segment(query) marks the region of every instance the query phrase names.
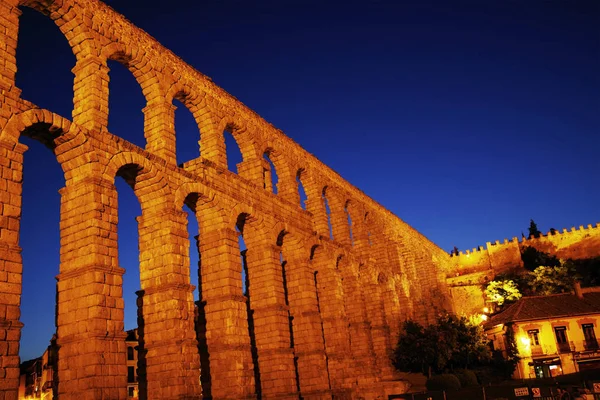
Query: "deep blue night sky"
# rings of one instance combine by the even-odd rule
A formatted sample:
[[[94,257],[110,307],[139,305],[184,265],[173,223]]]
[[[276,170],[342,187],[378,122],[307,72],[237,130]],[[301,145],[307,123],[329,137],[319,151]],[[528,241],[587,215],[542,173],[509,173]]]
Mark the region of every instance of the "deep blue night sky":
[[[109,2],[114,8],[284,132],[356,186],[449,252],[455,244],[461,250],[525,233],[531,217],[542,231],[600,222],[600,167],[600,2],[575,0],[405,1],[297,1],[191,0],[174,2],[131,0]],[[31,146],[26,155],[21,246],[24,254],[23,333],[21,353],[23,360],[41,355],[54,329],[55,277],[59,269],[59,189],[65,181],[53,154],[37,142],[22,140]],[[26,8],[19,40],[17,84],[24,98],[69,118],[71,114],[74,55],[52,20]],[[115,62],[111,62],[109,131],[143,146],[143,95],[131,73]],[[135,327],[135,290],[139,288],[136,217],[141,211],[132,190],[118,178],[119,204],[120,261],[125,270],[126,329]],[[175,118],[180,162],[197,157],[198,130],[190,113],[180,104]],[[197,224],[190,218],[190,233],[197,234]]]

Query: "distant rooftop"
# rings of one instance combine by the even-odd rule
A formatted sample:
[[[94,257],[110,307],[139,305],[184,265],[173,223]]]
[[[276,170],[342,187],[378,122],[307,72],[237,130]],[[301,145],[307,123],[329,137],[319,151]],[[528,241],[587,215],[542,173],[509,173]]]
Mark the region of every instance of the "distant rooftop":
[[[600,313],[600,287],[582,289],[582,298],[577,297],[574,293],[566,293],[553,295],[524,297],[500,313],[492,317],[485,325],[489,327],[512,322],[518,322],[576,316],[591,314]]]

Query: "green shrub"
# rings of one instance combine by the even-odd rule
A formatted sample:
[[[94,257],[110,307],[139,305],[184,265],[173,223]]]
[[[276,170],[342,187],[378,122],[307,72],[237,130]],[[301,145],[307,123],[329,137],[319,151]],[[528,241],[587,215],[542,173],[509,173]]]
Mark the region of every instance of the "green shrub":
[[[457,390],[461,388],[461,384],[459,380],[455,375],[451,374],[442,374],[431,377],[427,380],[426,384],[427,390]]]
[[[462,370],[457,370],[453,373],[459,380],[462,388],[463,387],[476,386],[478,385],[478,380],[476,375],[474,371],[465,369],[460,369]]]

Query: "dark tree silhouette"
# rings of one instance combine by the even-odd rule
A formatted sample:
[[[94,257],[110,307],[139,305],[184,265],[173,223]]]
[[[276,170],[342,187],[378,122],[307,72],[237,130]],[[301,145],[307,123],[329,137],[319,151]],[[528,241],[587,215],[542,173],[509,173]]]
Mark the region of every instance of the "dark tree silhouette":
[[[529,237],[534,236],[532,237],[539,238],[542,234],[538,229],[536,224],[533,219],[530,219],[529,232]]]

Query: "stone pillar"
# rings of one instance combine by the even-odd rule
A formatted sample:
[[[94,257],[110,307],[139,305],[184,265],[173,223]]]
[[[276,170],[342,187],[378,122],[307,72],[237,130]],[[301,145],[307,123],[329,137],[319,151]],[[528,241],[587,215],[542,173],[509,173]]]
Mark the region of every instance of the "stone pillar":
[[[277,186],[278,190],[278,195],[282,198],[299,207],[301,207],[300,201],[299,186],[295,176],[287,173],[282,174],[282,173],[278,171],[278,175],[279,179]]]
[[[12,145],[0,143],[0,307],[0,399],[16,399],[19,385],[19,342],[23,325],[20,321],[20,310],[22,270],[22,260],[21,249],[18,245],[21,213],[22,177],[23,154],[27,147],[19,143],[14,149]]]
[[[345,199],[342,194],[332,189],[327,189],[326,196],[329,204],[333,236],[334,240],[339,243],[347,246],[351,245],[350,230],[348,220],[348,215],[345,210]]]
[[[356,250],[357,254],[364,259],[369,259],[369,252],[370,248],[368,232],[365,224],[364,215],[364,210],[357,205],[353,204],[350,204],[347,211],[349,212],[352,222],[352,228],[353,246]]]
[[[116,192],[111,183],[95,177],[87,177],[60,190],[61,198],[61,258],[60,273],[57,278],[57,343],[59,347],[58,366],[59,385],[58,392],[61,399],[79,399],[88,397],[121,399],[127,396],[126,348],[124,326],[124,304],[122,296],[122,277],[124,270],[118,266],[116,235],[117,224],[116,207]]]
[[[288,311],[285,300],[282,269],[280,261],[280,247],[270,243],[268,235],[258,231],[247,223],[243,233],[247,248],[246,258],[248,267],[250,306],[253,313],[256,343],[261,381],[262,398],[294,399],[298,398],[293,349],[291,347]]]
[[[364,291],[364,295],[366,311],[366,315],[369,319],[373,350],[377,367],[379,372],[378,376],[383,379],[392,379],[394,370],[392,366],[390,357],[392,347],[390,341],[390,329],[386,319],[380,284],[366,282],[362,279],[361,286]]]
[[[228,170],[226,146],[223,131],[218,131],[214,122],[213,117],[208,105],[202,104],[198,111],[198,117],[200,129],[200,153],[201,157],[212,162],[218,167]],[[203,102],[206,102],[206,96],[210,96],[206,93]]]
[[[4,43],[0,48],[0,87],[6,90],[11,90],[15,83],[15,75],[17,70],[16,59],[17,40],[19,28],[19,18],[22,13],[18,6],[18,0],[3,0],[0,4],[0,15],[2,15],[2,19],[0,19],[0,43]]]
[[[354,361],[361,366],[355,373],[359,386],[377,381],[378,372],[371,333],[371,325],[367,315],[367,311],[365,305],[365,299],[363,293],[363,289],[358,277],[350,269],[350,265],[340,265],[339,268],[342,272],[343,276],[343,287],[345,295],[345,301],[352,347],[351,349]]]
[[[264,169],[263,160],[256,158],[249,160],[245,160],[237,164],[238,175],[244,178],[258,186],[264,187]]]
[[[282,253],[287,261],[285,266],[289,307],[292,318],[294,338],[294,350],[297,361],[300,388],[302,397],[306,399],[331,399],[327,366],[327,359],[325,351],[322,325],[320,313],[314,272],[309,265],[309,251],[299,242],[289,242],[285,241]]]
[[[206,339],[208,347],[211,377],[211,393],[213,399],[256,399],[253,364],[250,343],[246,299],[242,292],[240,251],[238,241],[239,232],[223,226],[216,216],[206,212],[202,214],[197,211],[200,228],[201,278],[202,285],[201,300],[204,304],[206,324]]]
[[[334,398],[345,398],[356,386],[355,368],[361,368],[352,360],[351,353],[350,336],[348,328],[349,323],[345,313],[344,300],[344,291],[342,285],[342,280],[335,267],[336,263],[334,258],[319,248],[315,253],[311,265],[318,272],[316,277],[320,310],[328,364],[330,384]]]
[[[298,187],[296,179],[296,171],[294,171],[286,158],[287,154],[280,152],[272,152],[269,156],[275,167],[278,179],[277,186],[277,196],[297,205],[300,205],[299,198]],[[273,173],[271,170],[271,177]]]
[[[72,71],[75,75],[74,84],[74,108],[72,113],[73,121],[78,125],[86,128],[91,131],[95,131],[106,130],[108,125],[109,69],[104,59],[90,55],[88,55],[83,58],[79,59]]]
[[[174,122],[176,106],[171,103],[166,102],[165,98],[157,97],[142,110],[144,114],[144,132],[146,140],[146,150],[153,154],[166,160],[168,164],[176,165],[176,136]]]
[[[269,163],[266,159],[264,159],[260,161],[262,161],[263,179],[263,184],[264,188],[267,192],[272,193],[274,192],[273,183],[273,172],[271,171],[271,167]]]
[[[183,211],[165,207],[158,210],[149,211],[142,206],[143,214],[138,219],[139,236],[141,288],[143,292],[143,307],[145,358],[149,398],[172,399],[201,398],[200,380],[200,366],[194,322],[193,286],[190,284],[187,230],[186,231],[187,214]]]
[[[390,348],[388,349],[389,357],[392,357],[395,348],[397,344],[398,339],[402,322],[405,318],[401,318],[399,298],[394,289],[393,285],[393,281],[387,281],[381,288],[383,305],[385,317],[389,331],[390,343]]]

